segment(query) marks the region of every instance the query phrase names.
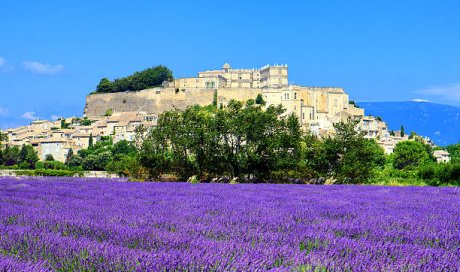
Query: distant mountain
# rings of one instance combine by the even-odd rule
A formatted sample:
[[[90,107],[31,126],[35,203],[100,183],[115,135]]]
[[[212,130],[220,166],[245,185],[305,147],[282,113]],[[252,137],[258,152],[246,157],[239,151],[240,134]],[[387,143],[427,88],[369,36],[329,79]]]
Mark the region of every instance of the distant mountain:
[[[399,130],[402,124],[407,134],[413,131],[420,135],[429,137],[438,145],[443,146],[460,142],[460,107],[424,102],[408,102],[360,102],[356,104],[365,110],[366,115],[380,116],[388,125],[390,130]]]

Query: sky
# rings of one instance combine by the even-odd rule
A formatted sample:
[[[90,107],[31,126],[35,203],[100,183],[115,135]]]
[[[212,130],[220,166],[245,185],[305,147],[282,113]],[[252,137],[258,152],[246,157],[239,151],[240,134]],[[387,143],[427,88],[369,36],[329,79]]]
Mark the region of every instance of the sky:
[[[160,64],[169,67],[176,77],[196,76],[198,71],[221,68],[226,61],[236,68],[251,68],[271,64],[289,64],[289,82],[300,85],[343,87],[353,101],[389,101],[426,100],[460,107],[460,0],[431,1],[419,0],[367,0],[249,1],[234,0],[230,1],[152,1],[142,0],[120,1],[56,1],[42,0],[38,1],[0,1],[0,129],[28,124],[35,118],[48,119],[83,115],[85,96],[93,91],[101,78],[115,79]]]

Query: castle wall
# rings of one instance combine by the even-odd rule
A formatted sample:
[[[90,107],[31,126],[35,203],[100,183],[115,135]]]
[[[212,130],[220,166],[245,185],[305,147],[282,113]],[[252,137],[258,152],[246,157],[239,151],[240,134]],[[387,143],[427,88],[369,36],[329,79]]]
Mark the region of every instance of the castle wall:
[[[99,94],[91,94],[86,97],[85,115],[89,118],[103,116],[109,108],[117,112],[123,112],[144,111],[148,113],[161,113],[175,108],[184,109],[190,105],[199,105],[204,106],[212,104],[214,97],[214,89],[183,89],[177,90],[174,88],[155,88],[134,92],[113,93]],[[243,101],[256,98],[257,94],[261,93],[261,89],[237,88],[230,89],[220,89],[217,91],[218,97],[218,103],[225,105],[232,99]]]

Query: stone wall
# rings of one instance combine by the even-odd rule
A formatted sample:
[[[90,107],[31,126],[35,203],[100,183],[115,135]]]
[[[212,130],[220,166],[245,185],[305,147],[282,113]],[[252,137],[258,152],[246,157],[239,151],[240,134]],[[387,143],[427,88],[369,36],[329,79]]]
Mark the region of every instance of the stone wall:
[[[86,97],[86,104],[84,112],[87,117],[94,117],[103,116],[109,108],[116,112],[123,112],[144,111],[148,113],[161,113],[175,108],[184,109],[188,106],[193,105],[199,105],[203,106],[212,104],[214,96],[214,89],[186,89],[164,88],[156,88],[133,92],[114,93],[100,94],[91,94]],[[232,99],[243,101],[250,99],[255,99],[257,95],[262,92],[260,89],[240,88],[233,88],[231,89],[221,89],[217,90],[218,98],[218,103],[222,103],[225,105]]]

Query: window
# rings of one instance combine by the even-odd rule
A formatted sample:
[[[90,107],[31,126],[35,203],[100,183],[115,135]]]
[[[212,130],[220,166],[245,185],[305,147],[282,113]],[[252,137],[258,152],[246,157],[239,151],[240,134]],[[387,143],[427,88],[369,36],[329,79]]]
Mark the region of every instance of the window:
[[[294,93],[294,99],[297,99],[297,93]]]
[[[279,84],[282,84],[283,82],[282,78],[279,78],[278,81]]]
[[[302,113],[302,118],[305,119],[305,113]]]
[[[280,69],[278,69],[278,74],[282,74],[282,70]]]

